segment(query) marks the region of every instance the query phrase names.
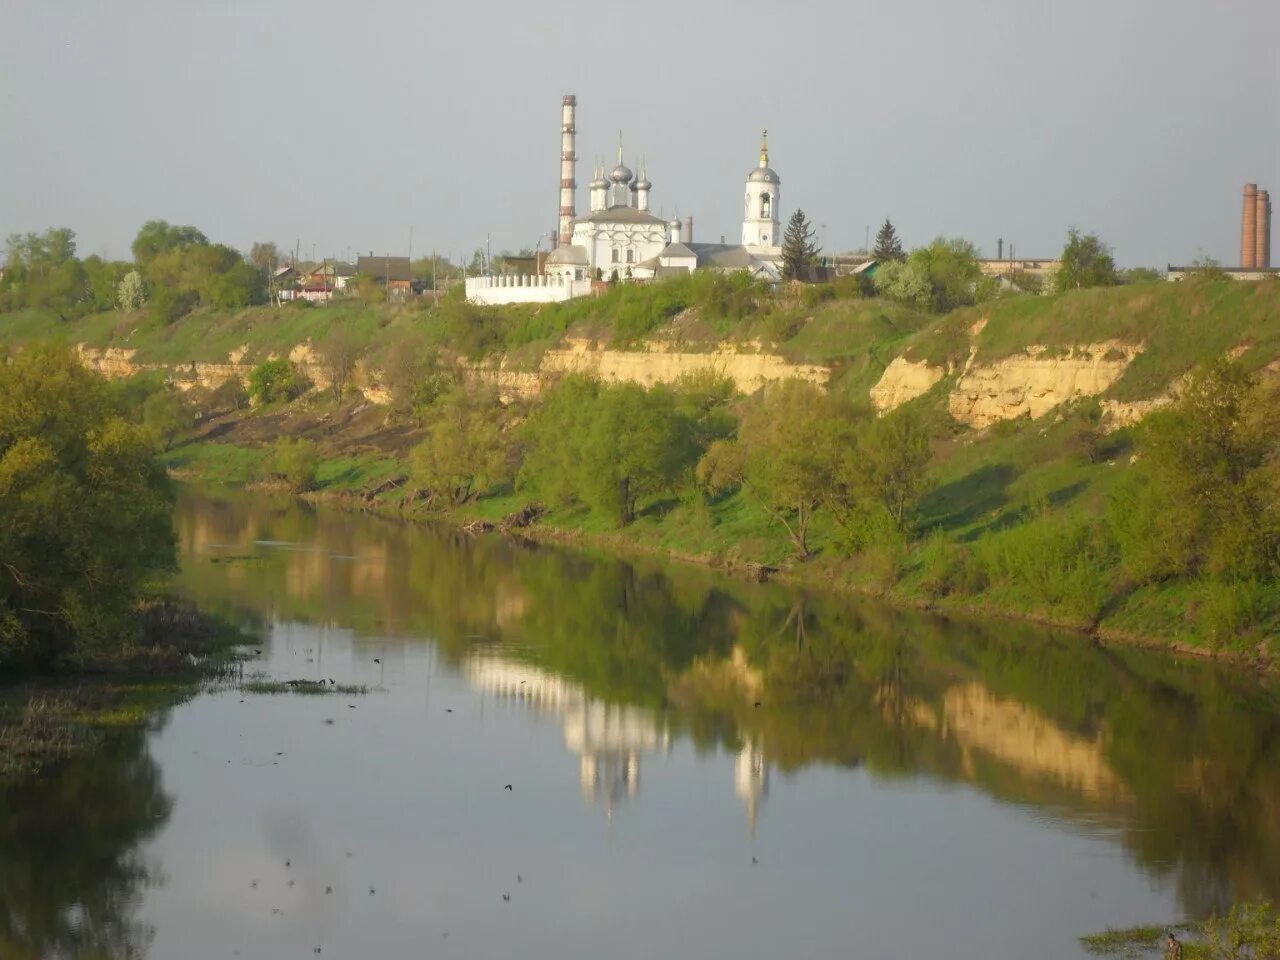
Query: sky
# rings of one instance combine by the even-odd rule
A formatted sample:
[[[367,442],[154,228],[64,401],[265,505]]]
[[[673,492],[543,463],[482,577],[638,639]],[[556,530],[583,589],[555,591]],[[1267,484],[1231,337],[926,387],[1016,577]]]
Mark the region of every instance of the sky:
[[[315,257],[439,252],[460,261],[489,237],[493,250],[546,247],[558,210],[560,102],[566,92],[578,95],[578,212],[586,213],[593,157],[615,159],[620,130],[629,166],[646,158],[654,211],[695,217],[695,241],[740,240],[742,181],[757,161],[761,128],[768,127],[771,163],[781,176],[781,215],[803,208],[829,252],[857,248],[889,216],[908,249],[940,235],[966,237],[994,258],[998,237],[1024,257],[1055,256],[1071,226],[1100,235],[1123,266],[1182,264],[1202,256],[1237,265],[1243,184],[1251,181],[1280,194],[1280,4],[1274,0],[715,0],[648,0],[642,3],[436,2],[432,0],[0,0],[0,234],[67,226],[77,231],[80,252],[125,259],[136,230],[150,218],[197,226],[211,239],[245,249],[262,240]]]

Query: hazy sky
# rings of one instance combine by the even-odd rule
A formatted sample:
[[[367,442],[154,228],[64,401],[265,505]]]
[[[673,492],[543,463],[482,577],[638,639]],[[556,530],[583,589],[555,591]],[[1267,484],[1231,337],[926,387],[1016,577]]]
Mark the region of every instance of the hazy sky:
[[[1252,180],[1280,195],[1280,3],[1275,0],[864,0],[584,3],[404,0],[0,0],[0,234],[65,225],[77,230],[81,252],[123,257],[141,222],[155,218],[196,225],[213,239],[246,248],[256,239],[301,246],[304,256],[407,251],[452,253],[456,260],[492,235],[493,250],[534,245],[557,225],[560,98],[570,91],[579,96],[579,213],[586,212],[592,157],[614,153],[621,128],[629,164],[646,155],[655,211],[695,216],[695,240],[739,239],[743,178],[756,161],[761,127],[769,127],[772,164],[782,176],[782,216],[801,206],[819,228],[827,249],[856,248],[889,215],[909,247],[941,234],[966,236],[993,257],[998,236],[1027,256],[1055,254],[1071,224],[1102,235],[1123,265],[1181,263],[1203,254],[1237,264],[1242,186]]]

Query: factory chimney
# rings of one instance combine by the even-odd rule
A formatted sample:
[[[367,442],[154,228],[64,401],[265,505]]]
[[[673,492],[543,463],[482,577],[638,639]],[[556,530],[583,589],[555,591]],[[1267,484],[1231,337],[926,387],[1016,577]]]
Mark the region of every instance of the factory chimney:
[[[1241,252],[1240,267],[1244,269],[1253,269],[1256,263],[1258,192],[1256,184],[1251,183],[1244,186],[1244,202],[1241,241]]]
[[[998,238],[997,245],[997,261],[1003,261],[1003,238]]]
[[[575,181],[576,96],[572,94],[563,96],[562,109],[562,145],[559,220],[559,244],[568,246],[571,242],[573,222],[576,216],[575,203],[576,179]]]
[[[685,218],[685,221],[683,233],[683,242],[688,243],[693,242],[694,236],[693,232],[694,218],[690,215]]]
[[[1254,265],[1257,269],[1270,269],[1271,204],[1268,190],[1258,190],[1256,197],[1256,210],[1255,217],[1256,223]]]

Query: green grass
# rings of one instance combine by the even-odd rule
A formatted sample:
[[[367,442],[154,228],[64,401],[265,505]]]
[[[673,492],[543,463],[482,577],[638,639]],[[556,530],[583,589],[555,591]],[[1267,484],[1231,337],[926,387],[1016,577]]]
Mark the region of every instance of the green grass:
[[[180,477],[214,485],[242,486],[259,478],[264,461],[271,455],[268,448],[254,448],[214,442],[200,444],[189,443],[169,451],[163,458],[168,468]]]
[[[989,363],[1023,351],[1030,345],[1065,348],[1114,340],[1144,348],[1107,395],[1119,400],[1145,399],[1163,393],[1171,382],[1201,360],[1241,347],[1249,348],[1240,360],[1254,370],[1280,358],[1280,281],[1249,283],[1228,280],[1210,282],[1146,282],[1118,288],[1087,289],[1058,296],[1016,296],[965,309],[936,320],[912,338],[904,353],[910,359],[938,365],[962,365],[975,345],[977,363]],[[986,321],[976,338],[968,332],[981,321]]]
[[[255,695],[288,694],[319,696],[340,694],[349,696],[364,695],[370,691],[366,685],[338,684],[327,684],[323,681],[314,683],[306,681],[291,684],[287,681],[255,680],[240,685],[238,689],[241,693]]]
[[[1174,925],[1139,925],[1124,929],[1108,928],[1103,932],[1080,937],[1081,945],[1090,953],[1098,955],[1129,955],[1134,951],[1150,952],[1162,948],[1166,934],[1171,930],[1181,933],[1197,930],[1200,925],[1193,923],[1182,923]]]

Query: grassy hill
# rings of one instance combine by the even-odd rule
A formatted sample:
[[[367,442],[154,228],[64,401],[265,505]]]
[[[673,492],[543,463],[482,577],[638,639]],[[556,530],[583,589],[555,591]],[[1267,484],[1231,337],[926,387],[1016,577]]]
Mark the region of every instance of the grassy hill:
[[[131,348],[138,363],[226,362],[233,350],[250,363],[348,331],[374,371],[398,353],[426,348],[469,360],[506,358],[516,368],[535,371],[543,351],[577,338],[622,350],[660,348],[698,353],[736,344],[746,351],[770,350],[793,362],[828,365],[832,391],[865,406],[869,391],[896,356],[939,367],[941,380],[907,405],[927,423],[933,439],[929,481],[906,538],[849,553],[831,519],[819,517],[812,528],[816,557],[796,564],[785,531],[743,492],[710,499],[691,490],[643,504],[637,521],[622,529],[579,504],[554,509],[541,523],[542,535],[586,538],[618,547],[662,551],[728,565],[766,563],[807,581],[879,592],[904,602],[1027,617],[1187,646],[1257,652],[1259,641],[1280,633],[1280,592],[1272,581],[1257,596],[1214,582],[1126,583],[1113,548],[1096,537],[1114,493],[1135,469],[1135,434],[1127,428],[1100,435],[1087,403],[1069,403],[1036,420],[1021,416],[978,431],[952,418],[948,401],[962,370],[1039,350],[1041,356],[1066,357],[1082,346],[1112,343],[1142,348],[1099,400],[1132,401],[1159,397],[1198,363],[1227,355],[1267,378],[1280,366],[1280,282],[1155,282],[1048,297],[1016,296],[937,317],[834,286],[772,296],[742,281],[694,277],[649,287],[621,286],[598,298],[542,307],[479,308],[456,299],[371,306],[349,301],[318,308],[255,308],[233,312],[199,311],[173,324],[159,324],[141,315],[103,314],[68,323],[30,312],[0,316],[0,343],[52,336],[93,346]],[[285,406],[214,413],[204,419],[194,440],[176,447],[170,462],[187,476],[236,483],[257,478],[277,436],[315,439],[326,459],[319,473],[320,495],[358,498],[362,506],[419,516],[430,511],[385,482],[407,476],[409,451],[425,437],[432,420],[312,392]],[[452,511],[459,520],[501,518],[533,500],[530,491],[504,486]]]

